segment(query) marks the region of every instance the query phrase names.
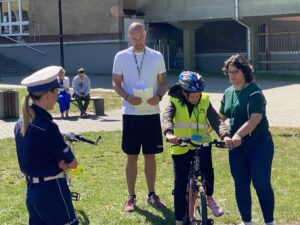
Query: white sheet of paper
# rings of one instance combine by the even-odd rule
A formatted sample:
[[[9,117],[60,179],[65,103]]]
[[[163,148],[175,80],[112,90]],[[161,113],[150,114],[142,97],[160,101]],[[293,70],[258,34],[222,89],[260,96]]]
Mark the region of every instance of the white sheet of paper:
[[[147,103],[147,100],[152,97],[153,97],[153,88],[150,87],[145,89],[140,90],[136,89],[133,90],[135,96],[141,97],[142,101],[143,102],[139,105],[136,105],[135,108],[138,111],[147,111],[147,112],[155,110],[155,107]]]

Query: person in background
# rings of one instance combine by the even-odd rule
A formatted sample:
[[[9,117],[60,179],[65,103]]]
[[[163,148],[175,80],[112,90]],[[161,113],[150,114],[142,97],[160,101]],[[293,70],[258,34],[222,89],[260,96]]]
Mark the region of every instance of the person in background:
[[[58,80],[60,85],[58,91],[58,101],[61,114],[61,118],[67,118],[69,117],[70,101],[71,97],[69,91],[70,82],[68,77],[66,76],[65,75],[65,71],[61,66],[61,68],[58,75]]]
[[[77,74],[74,78],[72,82],[72,86],[74,91],[73,98],[74,96],[76,100],[81,113],[80,112],[80,116],[84,118],[88,116],[87,115],[86,111],[88,107],[90,100],[90,93],[91,85],[89,77],[86,74],[84,68],[80,68],[79,70],[78,68]]]
[[[225,90],[221,103],[220,112],[224,121],[228,121],[229,129],[231,137],[229,156],[229,161],[231,173],[235,184],[235,192],[236,200],[241,217],[243,225],[251,225],[252,215],[252,206],[250,185],[253,184],[257,195],[264,219],[266,225],[274,225],[273,219],[274,209],[274,194],[271,183],[271,173],[274,150],[274,146],[266,114],[266,100],[260,87],[254,81],[253,67],[247,59],[237,53],[228,58],[224,63],[223,71],[225,75],[229,80],[231,86]]]
[[[24,98],[22,108],[22,116],[17,122],[14,129],[17,155],[20,168],[25,177],[27,182],[26,203],[27,209],[29,213],[29,225],[56,224],[69,224],[76,225],[80,223],[76,217],[71,198],[71,194],[65,176],[64,170],[69,169],[75,169],[78,163],[69,146],[64,141],[64,139],[58,127],[53,121],[52,115],[47,112],[57,103],[57,95],[59,84],[57,77],[61,67],[57,66],[50,66],[36,72],[22,80],[21,84],[27,87],[28,94]],[[31,99],[32,104],[28,104]]]
[[[165,206],[155,192],[156,168],[156,161],[155,154],[161,153],[163,149],[162,134],[161,129],[159,103],[166,92],[167,88],[167,81],[165,63],[162,54],[145,46],[146,32],[143,25],[134,21],[129,27],[128,37],[131,41],[133,46],[117,53],[114,59],[112,81],[114,90],[122,97],[123,126],[122,141],[122,148],[127,158],[125,169],[128,192],[128,198],[125,204],[124,211],[129,212],[136,210],[136,199],[135,186],[137,175],[137,162],[141,147],[144,155],[144,170],[146,178],[148,190],[147,202],[155,208],[161,208]]]
[[[228,137],[228,131],[226,126],[217,113],[211,104],[208,94],[204,92],[205,83],[201,75],[195,72],[189,71],[182,71],[179,76],[178,83],[171,87],[168,94],[170,98],[162,117],[163,128],[163,132],[166,136],[167,140],[171,143],[171,152],[173,161],[174,173],[174,204],[176,225],[182,225],[187,206],[186,195],[186,190],[191,159],[192,160],[195,152],[193,147],[189,146],[185,147],[178,146],[180,138],[192,137],[192,141],[196,143],[203,143],[212,141],[209,132],[210,125],[222,139]],[[214,191],[214,174],[212,160],[211,145],[203,148],[199,154],[200,162],[200,171],[205,174],[206,182],[207,205],[211,209],[214,216],[218,217],[224,214],[223,209],[219,207],[212,196]]]

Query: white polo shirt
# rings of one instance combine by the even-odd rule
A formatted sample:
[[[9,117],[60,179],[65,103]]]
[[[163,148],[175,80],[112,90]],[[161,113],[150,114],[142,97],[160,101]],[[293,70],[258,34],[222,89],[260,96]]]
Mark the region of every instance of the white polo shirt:
[[[128,48],[117,53],[114,59],[113,70],[113,74],[123,76],[122,86],[126,93],[130,95],[134,95],[134,89],[144,89],[152,87],[153,91],[153,96],[157,95],[158,81],[158,75],[166,72],[165,64],[164,60],[163,55],[159,52],[147,47],[145,49],[145,53],[133,53],[133,46]],[[133,105],[129,104],[126,100],[122,98],[122,113],[129,115],[143,115],[160,114],[159,105],[153,106],[147,111],[137,111]],[[137,64],[140,69],[140,75],[138,71]],[[135,59],[134,54],[136,55],[137,63],[136,63]]]

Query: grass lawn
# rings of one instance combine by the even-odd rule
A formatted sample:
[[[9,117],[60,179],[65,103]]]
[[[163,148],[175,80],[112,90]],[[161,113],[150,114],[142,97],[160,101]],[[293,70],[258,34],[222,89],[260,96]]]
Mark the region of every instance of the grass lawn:
[[[134,225],[138,224],[157,225],[174,225],[172,194],[173,182],[172,162],[169,149],[167,144],[164,152],[157,157],[157,192],[168,207],[164,210],[158,211],[145,204],[147,191],[145,179],[143,173],[143,158],[139,160],[139,171],[136,188],[139,209],[132,213],[123,213],[123,207],[127,194],[124,172],[124,155],[120,149],[121,132],[101,132],[102,139],[97,147],[76,142],[73,147],[78,160],[82,165],[85,172],[81,175],[73,178],[73,190],[81,193],[81,200],[73,203],[82,225],[103,225]],[[276,199],[275,218],[276,224],[300,224],[300,203],[299,199],[300,191],[300,178],[299,174],[300,164],[299,150],[300,142],[300,129],[288,129],[272,128],[276,151],[273,163],[272,178]],[[27,225],[28,216],[25,205],[25,181],[19,169],[16,157],[15,143],[13,139],[5,139],[0,142],[0,225]],[[215,196],[226,211],[225,215],[215,219],[215,224],[236,224],[240,222],[233,190],[233,184],[228,165],[227,151],[215,150],[213,156],[216,179]],[[257,224],[263,224],[261,214],[256,197],[253,194],[253,221]],[[88,138],[95,139],[99,133],[85,133]]]

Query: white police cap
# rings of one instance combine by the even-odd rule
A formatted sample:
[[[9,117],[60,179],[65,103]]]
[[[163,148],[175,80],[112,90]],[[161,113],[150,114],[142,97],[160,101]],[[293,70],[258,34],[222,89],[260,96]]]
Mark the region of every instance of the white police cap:
[[[21,82],[22,85],[26,86],[29,93],[35,92],[46,91],[59,86],[59,83],[57,79],[58,74],[62,67],[58,66],[49,66],[37,71],[31,75],[23,79]]]

